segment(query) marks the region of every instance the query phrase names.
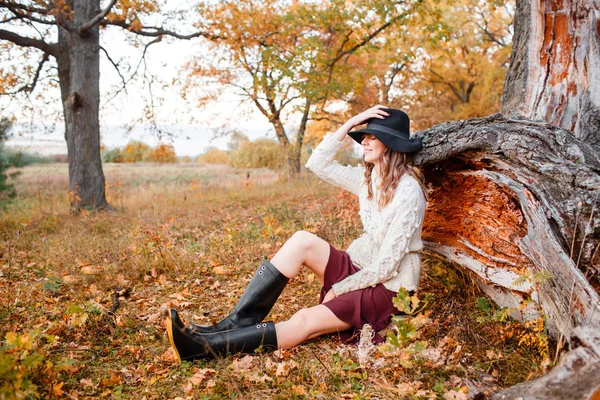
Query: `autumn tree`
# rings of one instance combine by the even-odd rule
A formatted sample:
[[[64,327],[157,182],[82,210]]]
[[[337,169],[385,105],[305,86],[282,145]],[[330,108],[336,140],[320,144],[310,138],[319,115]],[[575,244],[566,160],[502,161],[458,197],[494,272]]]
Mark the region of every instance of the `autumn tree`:
[[[175,151],[174,146],[170,144],[159,143],[156,147],[151,150],[147,160],[148,161],[160,163],[177,163],[177,157]]]
[[[247,101],[251,102],[268,120],[273,127],[279,144],[287,153],[288,170],[292,173],[300,172],[300,158],[307,124],[315,110],[349,94],[354,88],[351,71],[356,67],[348,62],[349,56],[372,43],[386,29],[403,20],[418,7],[419,2],[378,1],[374,3],[366,1],[348,2],[337,0],[321,2],[296,2],[243,0],[208,3],[200,9],[204,19],[197,29],[219,33],[212,43],[213,59],[197,59],[190,63],[189,91],[199,86],[206,87],[207,80],[222,86],[232,87]],[[212,93],[213,99],[219,93]]]
[[[13,70],[2,69],[0,77],[0,95],[26,95],[34,91],[42,79],[50,84],[57,80],[60,90],[68,152],[70,197],[72,209],[100,209],[109,207],[105,197],[105,181],[101,163],[99,129],[100,79],[100,52],[104,53],[117,69],[107,50],[101,47],[99,39],[102,29],[114,27],[130,32],[138,39],[146,37],[153,39],[143,45],[144,55],[148,46],[159,41],[165,36],[186,39],[209,35],[201,31],[183,35],[157,23],[143,24],[144,19],[159,21],[162,5],[158,0],[106,1],[101,8],[100,0],[42,1],[29,1],[1,0],[0,5],[0,24],[4,29],[0,29],[0,41],[3,56],[21,62],[14,64]],[[169,21],[179,21],[181,16],[171,15]],[[120,72],[124,86],[127,82]],[[45,68],[50,63],[54,68]],[[43,74],[53,75],[50,79]]]
[[[505,1],[484,2],[465,0],[461,1],[443,1],[430,4],[420,13],[412,15],[404,24],[395,26],[384,34],[385,42],[380,45],[380,51],[373,52],[363,69],[365,78],[364,90],[355,94],[350,109],[351,114],[376,102],[406,110],[412,118],[414,128],[421,129],[446,121],[464,119],[487,115],[500,110],[500,100],[511,48],[511,28],[512,12]]]

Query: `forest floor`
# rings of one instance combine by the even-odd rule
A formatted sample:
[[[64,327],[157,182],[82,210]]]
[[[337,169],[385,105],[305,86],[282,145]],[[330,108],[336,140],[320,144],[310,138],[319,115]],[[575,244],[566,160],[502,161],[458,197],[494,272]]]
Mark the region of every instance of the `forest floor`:
[[[186,322],[207,324],[225,317],[243,291],[263,258],[270,258],[297,229],[311,231],[343,250],[361,233],[357,199],[305,172],[295,181],[280,182],[276,174],[267,170],[236,170],[225,167],[166,165],[106,165],[107,197],[115,212],[69,214],[67,167],[61,164],[26,167],[16,182],[18,197],[0,212],[0,396],[27,395],[33,398],[129,398],[144,399],[253,398],[299,398],[466,399],[481,393],[490,393],[540,375],[553,365],[555,345],[545,337],[542,319],[526,327],[506,317],[509,310],[497,310],[474,283],[473,276],[423,252],[419,304],[414,314],[390,327],[391,344],[378,348],[363,340],[360,347],[341,344],[336,336],[317,338],[290,350],[190,363],[176,361],[163,326],[164,309],[175,306]],[[320,286],[307,270],[290,282],[267,319],[280,321],[317,302]]]

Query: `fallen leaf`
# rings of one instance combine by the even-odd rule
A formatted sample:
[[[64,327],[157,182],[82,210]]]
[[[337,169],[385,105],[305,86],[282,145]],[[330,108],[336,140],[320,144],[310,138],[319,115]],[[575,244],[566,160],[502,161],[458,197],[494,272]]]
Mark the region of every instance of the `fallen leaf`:
[[[122,383],[122,379],[118,376],[113,374],[110,378],[104,379],[100,381],[101,386],[116,386],[121,384]]]
[[[62,383],[55,384],[53,385],[52,390],[52,394],[55,396],[61,396],[65,393],[64,392],[62,389],[63,384],[64,386],[64,382],[60,382]]]
[[[444,392],[443,398],[444,396],[444,400],[468,400],[468,398],[466,394],[461,391],[450,391],[445,393]]]
[[[186,393],[188,393],[192,391],[193,389],[193,384],[190,382],[187,383],[187,384],[183,386],[183,391]]]
[[[97,269],[91,266],[86,266],[81,268],[81,272],[87,275],[93,275],[99,272]]]
[[[249,381],[255,383],[263,383],[272,381],[272,378],[265,374],[261,375],[263,376],[259,376],[256,374],[252,374],[246,377],[248,380]]]
[[[227,274],[227,270],[222,266],[217,266],[213,268],[213,272],[216,274],[220,275],[224,275]]]
[[[91,296],[97,296],[100,292],[97,288],[96,284],[91,284],[89,288],[89,292]]]
[[[233,370],[236,373],[245,373],[249,371],[253,367],[254,361],[254,357],[247,355],[240,359],[233,360],[232,364]]]
[[[159,358],[161,361],[172,362],[174,362],[176,358],[174,352],[172,348],[168,348],[165,352],[160,355]]]
[[[276,375],[278,379],[281,378],[287,377],[292,370],[297,368],[300,367],[298,363],[292,360],[290,360],[290,361],[278,363],[277,366]]]
[[[65,275],[62,277],[62,281],[67,284],[69,284],[76,283],[79,279],[80,278],[74,275]]]
[[[84,386],[89,387],[93,387],[93,381],[91,379],[87,378],[82,378],[79,382]]]
[[[199,369],[193,376],[188,379],[189,382],[194,385],[198,385],[209,375],[213,375],[217,372],[214,369],[206,368],[202,369]]]
[[[292,389],[295,394],[297,395],[306,396],[306,390],[304,386],[292,385]]]
[[[212,389],[215,385],[216,387],[216,381],[214,379],[210,379],[206,384],[206,388],[207,390]]]

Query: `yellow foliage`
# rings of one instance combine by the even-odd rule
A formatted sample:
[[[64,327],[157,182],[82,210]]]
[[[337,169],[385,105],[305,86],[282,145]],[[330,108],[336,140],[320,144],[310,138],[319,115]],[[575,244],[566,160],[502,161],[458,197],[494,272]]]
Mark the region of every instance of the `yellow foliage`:
[[[147,161],[150,161],[160,163],[173,163],[177,162],[177,157],[173,146],[169,144],[158,144],[155,148],[151,150]]]
[[[142,142],[136,141],[131,141],[125,146],[121,152],[122,158],[122,162],[130,163],[133,162],[140,162],[148,160],[150,154],[152,150],[150,146]]]
[[[103,162],[126,163],[146,162],[169,163],[174,163],[178,161],[173,145],[167,144],[159,144],[154,148],[140,141],[130,141],[124,148],[104,149],[103,152]]]
[[[348,61],[355,68],[348,73],[355,82],[355,90],[350,98],[345,99],[348,105],[342,114],[347,117],[378,103],[407,111],[411,116],[411,130],[424,129],[445,121],[472,118],[498,112],[511,49],[509,26],[512,19],[511,10],[505,6],[504,0],[492,2],[479,2],[475,0],[445,0],[440,2],[424,4],[422,8],[379,38],[378,47],[365,49],[351,56]]]
[[[277,142],[271,139],[262,138],[254,141],[250,141],[242,142],[236,151],[230,154],[229,161],[229,165],[240,168],[268,168],[276,170],[281,168],[285,165],[286,153]]]
[[[205,164],[227,164],[229,156],[227,152],[216,148],[211,148],[197,158],[197,162]]]

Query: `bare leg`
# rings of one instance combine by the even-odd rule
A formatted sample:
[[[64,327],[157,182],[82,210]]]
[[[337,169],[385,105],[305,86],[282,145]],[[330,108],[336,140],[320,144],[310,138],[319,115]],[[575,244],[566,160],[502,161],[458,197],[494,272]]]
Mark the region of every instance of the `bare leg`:
[[[278,345],[280,349],[293,347],[305,341],[319,336],[324,334],[342,331],[349,329],[353,326],[345,322],[336,317],[334,313],[328,308],[322,304],[309,308],[301,309],[288,320],[275,325],[277,337]]]
[[[302,266],[305,265],[312,270],[322,285],[324,281],[324,272],[329,259],[330,249],[328,242],[309,232],[305,231],[298,231],[287,241],[271,260],[271,263],[284,275],[289,278],[295,277],[300,271]]]

